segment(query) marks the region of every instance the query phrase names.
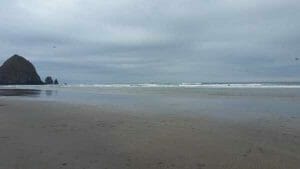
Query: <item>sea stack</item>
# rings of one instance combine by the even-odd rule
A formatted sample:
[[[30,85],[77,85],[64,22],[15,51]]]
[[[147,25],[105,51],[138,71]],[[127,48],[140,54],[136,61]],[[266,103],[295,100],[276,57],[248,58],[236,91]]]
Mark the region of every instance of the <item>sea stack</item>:
[[[38,85],[43,84],[33,64],[27,60],[23,57],[18,55],[14,55],[4,62],[2,66],[0,68],[0,85]]]
[[[54,83],[52,77],[51,76],[47,76],[45,79],[45,84],[53,84]]]

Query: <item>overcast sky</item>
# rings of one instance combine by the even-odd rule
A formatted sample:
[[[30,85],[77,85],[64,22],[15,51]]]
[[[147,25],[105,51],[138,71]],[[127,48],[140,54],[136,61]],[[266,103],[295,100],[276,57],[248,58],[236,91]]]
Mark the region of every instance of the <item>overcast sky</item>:
[[[300,57],[300,0],[294,0],[47,0],[0,0],[0,62],[15,54],[22,55],[33,62],[43,79],[46,75],[53,75],[63,82],[74,83],[125,83],[170,82],[237,81],[300,81],[300,62],[294,58]]]

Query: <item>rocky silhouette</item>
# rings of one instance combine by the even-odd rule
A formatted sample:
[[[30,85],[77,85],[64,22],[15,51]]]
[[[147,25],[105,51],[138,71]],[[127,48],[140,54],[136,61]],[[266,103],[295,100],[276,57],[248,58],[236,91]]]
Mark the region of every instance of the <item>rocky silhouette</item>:
[[[45,84],[53,84],[58,85],[59,84],[57,79],[53,80],[51,76],[47,76],[45,79]]]
[[[45,79],[45,84],[53,84],[54,83],[52,77],[51,76],[47,76]]]
[[[21,85],[38,85],[43,84],[33,64],[27,60],[23,57],[18,55],[14,55],[4,62],[2,66],[0,68],[0,85],[23,84]]]

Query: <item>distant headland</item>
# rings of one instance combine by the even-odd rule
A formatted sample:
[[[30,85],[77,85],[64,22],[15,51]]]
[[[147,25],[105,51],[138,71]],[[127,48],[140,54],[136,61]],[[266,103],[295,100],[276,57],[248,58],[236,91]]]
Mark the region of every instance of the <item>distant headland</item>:
[[[45,82],[42,81],[36,70],[34,65],[29,61],[23,57],[18,55],[13,55],[13,56],[6,60],[0,68],[0,85],[33,85],[54,84],[58,84],[58,83],[57,79],[53,80],[51,76],[48,76],[45,80]]]

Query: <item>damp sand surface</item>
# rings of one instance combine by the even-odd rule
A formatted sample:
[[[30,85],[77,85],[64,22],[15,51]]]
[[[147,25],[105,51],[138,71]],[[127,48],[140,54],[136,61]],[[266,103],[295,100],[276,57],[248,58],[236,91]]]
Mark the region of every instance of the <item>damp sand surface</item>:
[[[40,100],[31,100],[0,98],[0,169],[127,169],[266,169],[300,169],[300,114],[294,111],[287,113],[278,112],[271,110],[262,112],[258,109],[248,109],[244,111],[242,115],[228,113],[217,115],[212,112],[211,115],[205,108],[196,110],[208,113],[189,113],[184,108],[173,112],[170,105],[170,111],[164,112],[148,109],[142,112],[137,109],[135,111],[112,106],[109,107],[75,103],[70,103]],[[296,104],[298,100],[287,101]],[[223,109],[214,109],[214,113]]]

